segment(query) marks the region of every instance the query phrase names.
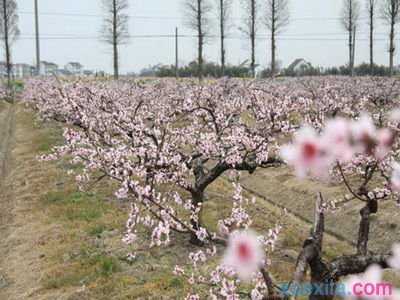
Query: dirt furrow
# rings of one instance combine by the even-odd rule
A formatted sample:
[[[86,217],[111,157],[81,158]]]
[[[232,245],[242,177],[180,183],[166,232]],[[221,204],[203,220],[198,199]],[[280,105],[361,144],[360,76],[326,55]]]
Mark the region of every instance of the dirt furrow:
[[[4,252],[6,248],[4,244],[9,233],[9,224],[11,224],[12,216],[12,210],[13,204],[5,189],[4,181],[10,168],[11,152],[11,147],[14,129],[14,123],[15,109],[13,105],[5,104],[1,103],[2,106],[0,110],[0,234],[1,238],[0,243],[0,299],[2,299],[2,289],[6,287],[9,284],[7,275],[3,271],[5,253]]]

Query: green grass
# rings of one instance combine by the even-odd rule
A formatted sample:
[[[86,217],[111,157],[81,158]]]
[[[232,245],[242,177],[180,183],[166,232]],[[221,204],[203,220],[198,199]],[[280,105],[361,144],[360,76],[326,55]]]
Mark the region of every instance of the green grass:
[[[87,233],[91,236],[93,236],[100,237],[103,232],[107,231],[108,227],[104,224],[99,223],[101,224],[96,224],[90,227],[87,231]]]
[[[40,154],[46,154],[50,153],[53,147],[58,145],[62,145],[64,140],[62,136],[62,129],[56,124],[47,124],[50,125],[47,129],[46,127],[47,134],[42,135],[41,137],[36,144],[36,151]]]
[[[71,221],[85,221],[89,223],[98,219],[102,217],[109,207],[102,197],[97,196],[92,193],[75,192],[67,193],[64,191],[51,191],[44,196],[44,201],[48,204],[52,204],[57,206],[56,214],[58,218],[65,218]]]

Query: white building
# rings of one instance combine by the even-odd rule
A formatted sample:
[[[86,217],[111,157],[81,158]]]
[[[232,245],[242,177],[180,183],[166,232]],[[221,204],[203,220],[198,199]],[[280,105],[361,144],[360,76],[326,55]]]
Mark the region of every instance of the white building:
[[[16,79],[17,78],[22,78],[31,77],[34,73],[35,68],[27,64],[21,63],[19,64],[17,64],[13,65],[13,73]]]
[[[43,61],[41,61],[40,64],[40,75],[43,76],[48,76],[57,75],[58,65],[54,63]]]
[[[76,62],[69,62],[69,63],[65,65],[65,70],[69,72],[72,75],[82,75],[83,73],[83,67],[80,63]]]
[[[89,70],[84,70],[83,73],[83,75],[87,76],[91,76],[95,73],[93,71]]]
[[[7,75],[7,67],[5,62],[1,61],[0,64],[0,77],[6,77]]]
[[[298,74],[306,71],[312,68],[312,65],[308,62],[305,60],[301,58],[297,59],[288,67],[288,69],[296,74]]]

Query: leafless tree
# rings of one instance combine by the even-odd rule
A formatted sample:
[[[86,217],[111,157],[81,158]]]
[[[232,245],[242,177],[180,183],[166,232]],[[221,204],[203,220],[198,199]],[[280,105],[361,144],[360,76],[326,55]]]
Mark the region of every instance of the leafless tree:
[[[18,37],[20,33],[19,29],[18,24],[19,19],[17,10],[18,10],[17,2],[14,0],[1,0],[0,5],[1,12],[0,17],[0,33],[5,53],[5,57],[7,77],[7,86],[10,90],[11,86],[12,67],[11,56],[11,49],[12,45]]]
[[[400,18],[400,0],[383,0],[381,8],[381,16],[384,22],[390,26],[389,41],[389,68],[390,76],[394,75],[393,74],[393,64],[395,49],[395,25],[399,22]]]
[[[370,68],[371,72],[373,71],[374,63],[374,36],[375,24],[375,20],[377,5],[378,0],[367,0],[368,23],[369,27],[369,37],[370,57]]]
[[[275,76],[277,70],[276,65],[276,38],[278,34],[282,32],[282,31],[289,23],[289,18],[290,14],[289,9],[289,0],[267,0],[266,5],[265,24],[270,32],[271,38],[271,77]]]
[[[225,42],[229,26],[229,18],[232,6],[232,0],[217,0],[218,14],[220,33],[220,46],[221,54],[220,52],[221,58],[221,75],[223,76],[225,75],[226,53]]]
[[[250,41],[251,54],[250,65],[252,76],[255,77],[255,71],[256,65],[255,61],[256,59],[255,55],[256,45],[256,37],[259,25],[259,17],[258,12],[260,7],[259,0],[242,0],[242,4],[245,12],[244,21],[244,26],[239,28],[249,39]]]
[[[344,28],[348,33],[349,60],[349,65],[350,75],[353,76],[354,74],[355,49],[355,36],[360,15],[360,5],[358,0],[344,0],[344,3],[342,11],[342,24]]]
[[[117,79],[119,78],[119,46],[127,42],[129,36],[128,25],[129,21],[129,17],[126,11],[128,10],[129,6],[128,0],[103,0],[103,7],[105,14],[104,23],[102,29],[102,38],[105,43],[112,45],[113,51],[114,78]]]
[[[210,15],[212,12],[212,6],[209,0],[185,0],[184,5],[185,14],[186,18],[186,26],[192,30],[196,32],[198,53],[198,76],[200,80],[203,78],[204,52],[204,46],[208,39],[211,26],[211,20]]]

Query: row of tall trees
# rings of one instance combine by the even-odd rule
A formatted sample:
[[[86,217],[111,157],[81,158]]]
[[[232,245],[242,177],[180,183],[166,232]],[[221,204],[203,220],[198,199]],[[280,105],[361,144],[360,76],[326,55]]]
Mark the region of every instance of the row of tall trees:
[[[381,18],[385,25],[389,26],[389,70],[390,76],[393,75],[394,62],[396,26],[400,20],[400,0],[366,0],[366,9],[368,16],[369,35],[370,69],[374,70],[374,36],[376,25],[376,21],[377,17]],[[361,5],[359,0],[344,0],[342,15],[342,24],[348,35],[349,67],[351,76],[354,74],[355,49],[357,31],[360,27]]]
[[[290,22],[289,0],[240,0],[244,14],[242,24],[239,29],[247,38],[249,42],[250,53],[249,64],[252,76],[255,77],[256,61],[256,43],[261,21],[268,30],[270,38],[270,48],[266,51],[271,54],[270,76],[275,76],[277,72],[276,60],[277,46],[276,41],[278,36]],[[226,59],[226,40],[229,35],[229,31],[232,26],[232,8],[233,0],[217,0],[213,3],[209,0],[184,0],[186,25],[197,34],[197,54],[198,75],[201,80],[203,76],[204,60],[204,47],[208,40],[212,29],[211,21],[214,10],[214,4],[216,4],[216,13],[218,20],[220,43],[221,74],[225,75]],[[375,24],[378,16],[389,28],[389,74],[393,75],[395,47],[396,26],[400,20],[400,0],[364,0],[368,16],[370,59],[370,70],[374,70],[374,42]],[[126,41],[128,34],[128,17],[126,13],[128,6],[128,0],[103,0],[106,16],[103,31],[104,40],[113,46],[114,60],[114,77],[118,79],[118,46]],[[360,27],[361,5],[360,0],[344,0],[341,22],[348,35],[348,55],[350,75],[354,75],[356,40],[357,33]]]
[[[276,43],[277,37],[289,23],[290,18],[289,7],[289,0],[240,0],[244,14],[242,24],[239,29],[248,38],[250,51],[249,64],[252,76],[255,76],[256,62],[256,47],[257,35],[261,28],[261,22],[267,29],[270,36],[270,47],[267,51],[271,56],[270,75],[274,76],[277,72],[276,59],[277,47]],[[232,27],[232,10],[233,0],[213,0],[184,0],[186,25],[196,33],[198,54],[197,58],[199,79],[203,78],[204,56],[204,46],[207,42],[212,29],[211,21],[214,11],[214,4],[216,4],[216,15],[218,19],[220,42],[221,73],[225,75],[226,59],[226,40],[229,36],[229,32]],[[114,76],[116,80],[119,76],[119,46],[125,43],[129,37],[128,26],[128,18],[129,0],[102,0],[105,17],[102,29],[102,40],[112,46],[113,54]],[[374,37],[376,17],[380,17],[389,28],[389,63],[390,75],[393,74],[395,47],[396,26],[400,21],[400,0],[365,0],[368,17],[370,48],[370,67],[373,71],[374,61]],[[11,47],[13,43],[19,36],[17,4],[16,0],[0,0],[0,33],[4,50],[8,84],[10,87],[12,70],[11,55]],[[344,0],[342,15],[342,24],[348,35],[349,66],[350,74],[354,74],[354,70],[356,35],[360,27],[361,5],[359,0]]]
[[[242,0],[242,5],[244,13],[243,23],[239,28],[241,32],[245,34],[249,41],[250,47],[250,69],[253,77],[255,76],[256,62],[256,40],[257,34],[260,29],[260,21],[261,19],[271,35],[271,76],[275,75],[277,70],[276,65],[276,37],[289,23],[289,4],[288,0]],[[213,6],[210,0],[185,0],[185,15],[188,19],[187,26],[196,33],[198,41],[198,71],[200,80],[203,75],[202,69],[204,62],[204,46],[211,30],[211,17],[213,10]],[[231,15],[232,7],[232,0],[215,0],[216,2],[219,30],[221,54],[221,71],[224,75],[226,62],[226,45],[225,41],[229,34],[232,19]]]
[[[255,76],[256,62],[256,54],[255,54],[257,35],[260,29],[260,18],[268,30],[270,37],[270,42],[271,48],[269,52],[271,56],[270,75],[275,76],[277,72],[276,59],[277,46],[276,41],[277,37],[289,23],[290,19],[289,4],[289,0],[241,0],[242,7],[244,12],[243,25],[238,28],[242,31],[249,40],[250,56],[249,63],[252,76]],[[395,47],[396,26],[400,20],[400,0],[366,0],[366,10],[368,15],[370,58],[370,66],[371,72],[374,68],[374,41],[375,25],[377,17],[381,18],[386,25],[390,27],[389,38],[389,74],[393,76]],[[204,62],[204,46],[211,28],[210,23],[210,15],[213,10],[210,0],[185,0],[186,8],[185,12],[189,19],[188,27],[196,32],[198,39],[198,59],[199,77],[202,78],[202,70]],[[361,26],[360,24],[361,8],[360,0],[344,0],[342,15],[342,24],[348,35],[349,69],[351,75],[354,75],[355,56],[357,32]],[[221,60],[221,66],[222,74],[224,74],[226,62],[226,45],[225,41],[229,33],[231,14],[232,0],[216,0],[217,4],[220,34]]]

